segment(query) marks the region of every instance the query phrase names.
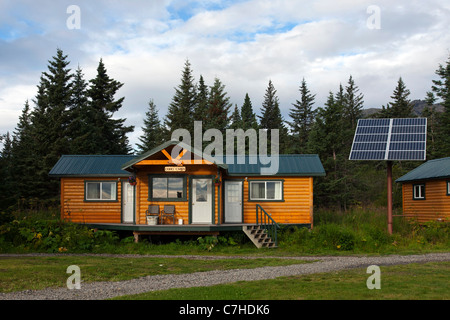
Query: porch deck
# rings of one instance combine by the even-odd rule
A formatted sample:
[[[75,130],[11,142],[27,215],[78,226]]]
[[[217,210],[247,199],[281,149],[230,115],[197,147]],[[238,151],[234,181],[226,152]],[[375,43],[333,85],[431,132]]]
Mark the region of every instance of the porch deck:
[[[238,224],[191,224],[187,225],[165,224],[152,225],[138,224],[110,223],[90,223],[85,225],[91,228],[100,229],[122,231],[132,231],[136,242],[139,241],[140,236],[151,235],[208,235],[217,236],[220,232],[229,231],[243,231],[244,226],[252,226],[252,224],[246,224],[242,223]]]
[[[144,235],[145,234],[149,235],[154,234],[180,235],[199,234],[210,234],[212,235],[217,234],[222,231],[242,231],[245,226],[252,226],[253,224],[240,223],[218,224],[185,224],[181,225],[173,224],[161,224],[153,225],[137,224],[115,223],[87,223],[85,225],[91,228],[121,231],[130,231]]]

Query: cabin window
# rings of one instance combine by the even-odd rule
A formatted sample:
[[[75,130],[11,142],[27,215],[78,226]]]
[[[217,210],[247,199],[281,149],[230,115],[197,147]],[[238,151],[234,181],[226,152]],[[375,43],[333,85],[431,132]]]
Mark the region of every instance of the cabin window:
[[[113,181],[85,181],[85,201],[117,201],[117,183]]]
[[[283,181],[263,181],[259,180],[257,181],[250,181],[250,201],[283,201]]]
[[[418,185],[413,185],[413,200],[424,200],[425,198],[425,184],[416,184]]]
[[[447,181],[447,196],[450,196],[450,181]]]
[[[186,176],[182,175],[166,176],[155,176],[149,175],[149,200],[158,201],[187,201],[186,192]]]

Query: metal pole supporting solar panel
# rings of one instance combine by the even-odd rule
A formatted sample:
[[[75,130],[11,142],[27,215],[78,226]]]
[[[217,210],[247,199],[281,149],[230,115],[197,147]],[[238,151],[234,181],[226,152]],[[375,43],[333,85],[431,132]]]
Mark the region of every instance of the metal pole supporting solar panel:
[[[388,232],[392,235],[392,209],[393,205],[392,196],[392,161],[426,161],[426,146],[427,118],[392,118],[390,119],[360,119],[357,126],[349,158],[349,160],[365,160],[386,161],[387,167],[387,180]]]
[[[387,161],[387,203],[388,209],[387,207],[388,213],[388,233],[392,235],[392,209],[393,205],[392,194],[392,161]]]

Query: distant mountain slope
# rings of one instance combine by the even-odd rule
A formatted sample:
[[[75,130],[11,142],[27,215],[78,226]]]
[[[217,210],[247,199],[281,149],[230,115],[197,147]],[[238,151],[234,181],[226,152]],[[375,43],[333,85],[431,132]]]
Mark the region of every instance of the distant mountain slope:
[[[423,110],[427,107],[427,103],[425,101],[421,100],[414,100],[412,101],[414,114],[418,116],[421,116]],[[368,109],[363,109],[363,117],[369,117],[378,112],[381,111],[381,108],[366,108]],[[434,106],[438,112],[443,112],[443,106],[440,104],[435,104]]]

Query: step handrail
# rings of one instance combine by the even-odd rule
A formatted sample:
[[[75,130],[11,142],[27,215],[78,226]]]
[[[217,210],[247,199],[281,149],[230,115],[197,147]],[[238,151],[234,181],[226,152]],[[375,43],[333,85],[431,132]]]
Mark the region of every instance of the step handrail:
[[[266,232],[270,238],[274,241],[276,247],[278,245],[277,240],[277,229],[279,229],[280,228],[277,222],[272,218],[270,214],[267,213],[261,205],[257,204],[256,205],[256,224],[260,226],[264,229],[266,230]]]

